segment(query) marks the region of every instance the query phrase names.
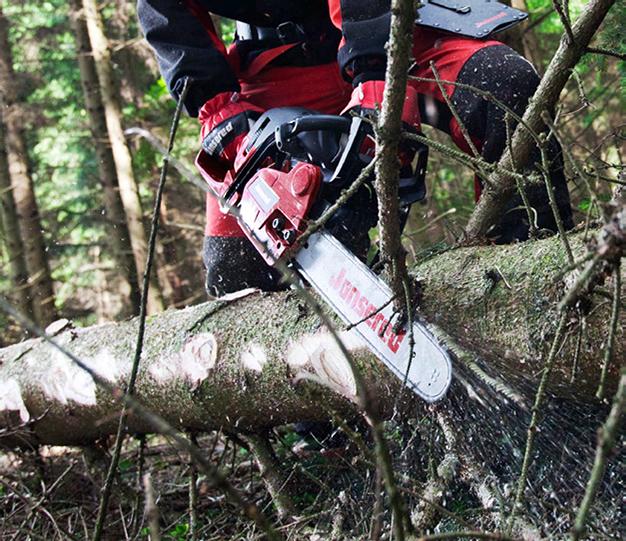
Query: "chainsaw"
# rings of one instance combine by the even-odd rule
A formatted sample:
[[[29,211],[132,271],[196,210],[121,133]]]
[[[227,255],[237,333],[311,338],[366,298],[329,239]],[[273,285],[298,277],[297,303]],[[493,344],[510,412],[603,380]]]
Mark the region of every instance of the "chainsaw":
[[[268,110],[254,123],[231,168],[227,169],[202,149],[195,162],[211,190],[220,200],[223,209],[233,209],[242,229],[269,265],[282,261],[289,264],[305,281],[309,283],[377,357],[416,394],[431,403],[443,397],[451,382],[451,363],[449,354],[420,320],[412,322],[412,333],[398,323],[390,288],[367,266],[355,240],[354,229],[364,231],[369,245],[367,220],[377,216],[375,197],[369,199],[375,204],[363,207],[363,197],[357,205],[345,204],[319,231],[303,238],[309,224],[324,214],[344,190],[354,182],[373,157],[374,142],[370,123],[363,119],[320,114],[306,109],[289,107]],[[425,197],[424,179],[427,159],[427,147],[413,142],[416,157],[401,176],[399,193],[404,222],[410,205]],[[354,218],[366,214],[365,221]]]

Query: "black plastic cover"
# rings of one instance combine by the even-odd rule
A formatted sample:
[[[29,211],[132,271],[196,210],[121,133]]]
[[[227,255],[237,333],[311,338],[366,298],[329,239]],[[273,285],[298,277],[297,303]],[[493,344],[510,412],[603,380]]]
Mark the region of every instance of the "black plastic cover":
[[[528,14],[524,12],[492,0],[422,0],[422,4],[417,13],[416,25],[474,38],[486,38],[493,34],[509,28],[521,22],[527,18]]]

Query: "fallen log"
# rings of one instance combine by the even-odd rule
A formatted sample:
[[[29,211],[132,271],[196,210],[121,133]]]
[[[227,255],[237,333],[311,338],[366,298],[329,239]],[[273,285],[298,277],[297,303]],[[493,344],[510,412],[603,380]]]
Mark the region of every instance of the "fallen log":
[[[311,309],[292,291],[272,294],[254,293],[176,311],[170,310],[149,319],[136,392],[137,399],[178,428],[200,431],[221,427],[236,430],[252,430],[307,419],[326,419],[331,412],[353,408],[356,389],[348,364]],[[468,357],[479,359],[488,373],[514,387],[517,381],[537,378],[557,324],[557,304],[575,278],[575,272],[564,273],[568,263],[560,239],[549,239],[507,246],[458,248],[430,257],[413,268],[424,289],[419,313]],[[34,339],[0,350],[0,439],[5,445],[42,443],[64,445],[84,444],[115,432],[119,405],[111,395],[98,388],[91,377],[41,339]],[[585,301],[582,341],[575,339],[581,320],[573,311],[564,343],[560,349],[550,383],[551,391],[593,403],[602,367],[611,309],[610,299],[594,295]],[[84,328],[56,328],[56,339],[110,382],[122,387],[129,374],[138,322],[133,320]],[[343,332],[349,350],[354,354],[383,415],[389,412],[400,385],[360,343]],[[621,310],[612,361],[609,370],[607,396],[615,390],[619,366],[626,360],[625,311]],[[570,236],[571,247],[579,259],[587,252],[581,233]],[[127,430],[132,433],[147,432],[147,424],[131,412]],[[572,365],[578,348],[577,373],[572,379]],[[463,368],[458,360],[454,370]]]

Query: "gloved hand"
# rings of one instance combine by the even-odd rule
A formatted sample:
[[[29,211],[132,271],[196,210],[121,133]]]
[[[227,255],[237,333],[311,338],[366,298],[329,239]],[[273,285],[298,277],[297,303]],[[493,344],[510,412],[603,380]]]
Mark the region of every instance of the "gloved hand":
[[[424,178],[427,158],[427,148],[420,143],[406,139],[401,139],[398,150],[398,157],[401,165],[399,193],[402,204],[410,204],[424,198],[425,194]],[[380,111],[382,107],[385,82],[380,80],[368,80],[358,84],[353,91],[350,101],[341,114],[348,114],[352,113],[362,116],[371,118],[376,116],[376,111]],[[421,134],[421,126],[417,91],[410,84],[406,90],[402,119],[404,131],[416,134]],[[372,140],[370,149],[361,149],[361,155],[366,154],[374,156],[374,145]]]
[[[232,164],[243,141],[253,123],[263,111],[254,105],[239,98],[239,94],[232,92],[225,92],[217,95],[205,103],[199,113],[199,120],[202,125],[201,130],[202,148],[211,157],[221,161],[228,165]]]

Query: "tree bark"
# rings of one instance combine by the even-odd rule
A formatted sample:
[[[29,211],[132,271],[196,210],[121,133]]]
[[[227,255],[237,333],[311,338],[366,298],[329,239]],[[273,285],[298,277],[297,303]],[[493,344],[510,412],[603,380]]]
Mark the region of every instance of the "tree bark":
[[[145,267],[148,249],[146,235],[144,227],[142,207],[137,184],[133,171],[131,155],[123,131],[121,107],[114,82],[109,45],[103,27],[103,23],[95,0],[83,0],[85,17],[99,83],[99,87],[104,108],[108,135],[115,164],[121,197],[126,215],[137,270],[141,274]],[[152,276],[148,302],[149,313],[154,313],[163,309],[163,303],[157,278]]]
[[[40,325],[45,326],[56,318],[56,312],[53,285],[41,223],[39,210],[35,195],[33,182],[29,168],[22,123],[23,114],[21,107],[16,76],[13,67],[12,52],[8,37],[9,23],[3,13],[0,4],[0,103],[3,108],[2,121],[4,125],[4,142],[20,234],[32,297],[31,301],[35,319]]]
[[[294,421],[327,419],[331,410],[345,412],[356,396],[354,379],[336,344],[321,327],[318,319],[293,292],[254,294],[228,302],[214,302],[178,311],[169,311],[149,321],[136,392],[138,399],[176,426],[197,432],[221,426],[241,430],[261,429]],[[499,378],[514,389],[517,384],[533,389],[557,323],[556,305],[570,285],[574,276],[561,274],[567,263],[557,238],[515,245],[455,249],[429,259],[414,269],[425,289],[420,314],[481,362],[489,376]],[[38,338],[0,350],[0,428],[15,428],[0,435],[6,445],[20,442],[60,444],[82,444],[115,431],[119,406],[111,396],[96,388],[92,378]],[[588,304],[577,377],[570,384],[571,368],[576,348],[577,320],[568,321],[568,337],[560,348],[549,386],[552,392],[590,403],[594,402],[603,359],[611,304],[593,296]],[[129,373],[137,326],[136,321],[63,331],[55,338],[114,384],[122,385]],[[347,347],[354,353],[382,415],[391,413],[400,384],[358,341],[343,332]],[[612,363],[609,368],[607,396],[615,391],[618,367],[626,360],[625,311],[621,311]],[[128,432],[146,432],[146,425],[138,416],[129,416]],[[569,239],[578,256],[585,252],[581,233]],[[455,374],[463,374],[463,362],[455,361]],[[34,420],[27,428],[19,424]],[[503,278],[494,281],[495,272]],[[311,386],[311,381],[325,384]]]
[[[103,190],[109,237],[113,258],[117,264],[126,298],[125,308],[119,316],[123,317],[139,314],[140,292],[136,263],[134,259],[126,216],[120,194],[115,163],[107,135],[107,128],[104,108],[100,94],[97,74],[90,46],[89,37],[83,14],[81,0],[70,0],[71,9],[70,20],[75,37],[82,88],[91,131]]]
[[[388,46],[384,98],[376,132],[376,143],[375,188],[378,201],[378,222],[381,260],[388,263],[391,290],[395,299],[394,305],[405,316],[409,308],[404,288],[409,286],[406,262],[406,254],[401,241],[400,210],[398,194],[400,170],[398,151],[402,127],[402,116],[405,100],[412,47],[415,12],[413,0],[391,0],[391,26]]]
[[[0,107],[0,224],[9,260],[11,285],[14,293],[14,301],[21,312],[33,318],[34,314],[32,309],[30,288],[28,282],[28,275],[21,238],[20,239],[18,218],[10,178],[7,156],[4,144],[5,138],[2,117],[2,111]]]
[[[570,77],[571,71],[580,60],[615,0],[591,0],[586,6],[584,11],[571,27],[575,43],[571,43],[566,33],[562,36],[560,44],[523,116],[524,124],[537,135],[547,130],[542,117],[543,112],[553,110],[565,85]],[[465,236],[470,242],[481,238],[502,213],[516,187],[515,179],[502,171],[520,170],[527,165],[536,143],[532,136],[521,123],[514,132],[511,144],[505,151],[498,163],[499,167],[490,177],[465,229]]]

